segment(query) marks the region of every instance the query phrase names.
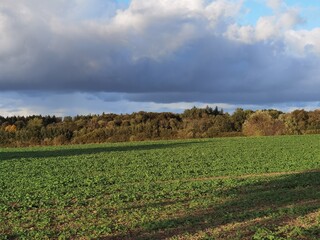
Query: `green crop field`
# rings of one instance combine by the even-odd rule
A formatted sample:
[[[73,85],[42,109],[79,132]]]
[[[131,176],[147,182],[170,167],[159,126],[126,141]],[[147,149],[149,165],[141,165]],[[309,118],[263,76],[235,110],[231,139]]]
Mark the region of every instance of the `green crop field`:
[[[0,239],[170,239],[320,239],[320,135],[251,138],[230,138],[110,144],[65,146],[61,147],[44,147],[8,149],[0,149]]]

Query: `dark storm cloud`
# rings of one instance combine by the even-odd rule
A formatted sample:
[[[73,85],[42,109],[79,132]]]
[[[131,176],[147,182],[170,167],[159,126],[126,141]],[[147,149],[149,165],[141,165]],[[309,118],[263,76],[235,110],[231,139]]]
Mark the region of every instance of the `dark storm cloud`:
[[[313,51],[299,55],[291,54],[284,37],[267,38],[262,41],[241,41],[227,37],[229,17],[219,16],[212,20],[205,16],[187,15],[178,9],[175,13],[161,15],[145,13],[134,4],[126,11],[119,12],[117,16],[98,21],[74,18],[54,15],[45,20],[41,16],[29,9],[31,16],[26,16],[12,8],[13,4],[0,8],[2,23],[1,32],[6,35],[0,43],[0,90],[5,91],[76,92],[99,93],[121,93],[122,98],[132,101],[142,101],[168,103],[173,102],[211,102],[260,104],[281,102],[304,101],[319,101],[317,89],[320,89],[319,71],[320,57]],[[214,23],[214,27],[208,27]]]

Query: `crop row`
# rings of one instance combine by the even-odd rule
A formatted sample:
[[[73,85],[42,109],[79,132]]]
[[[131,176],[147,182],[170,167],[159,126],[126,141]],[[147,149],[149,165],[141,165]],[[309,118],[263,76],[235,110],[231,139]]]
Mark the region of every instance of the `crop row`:
[[[0,149],[0,235],[4,238],[65,238],[85,236],[89,238],[113,236],[121,238],[126,235],[156,238],[165,231],[169,237],[187,232],[201,231],[207,228],[213,228],[237,222],[244,222],[260,218],[281,219],[285,216],[292,217],[303,216],[319,209],[320,189],[320,135],[292,136],[278,137],[213,139],[92,145],[62,147],[7,149]]]

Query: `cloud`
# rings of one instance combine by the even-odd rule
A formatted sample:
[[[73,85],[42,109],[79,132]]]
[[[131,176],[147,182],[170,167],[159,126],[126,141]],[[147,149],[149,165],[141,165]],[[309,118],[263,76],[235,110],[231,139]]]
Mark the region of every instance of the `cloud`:
[[[2,116],[32,115],[36,114],[49,115],[54,115],[59,117],[68,116],[75,116],[80,114],[107,113],[129,113],[142,111],[165,112],[173,112],[182,113],[185,109],[189,109],[194,106],[202,108],[209,106],[213,108],[217,106],[227,112],[232,112],[237,108],[251,109],[254,110],[271,108],[281,110],[286,112],[303,108],[307,110],[313,110],[320,107],[320,101],[304,103],[260,104],[229,104],[216,102],[214,103],[210,101],[206,102],[201,102],[197,101],[165,103],[158,103],[146,101],[135,101],[129,100],[120,94],[101,93],[93,95],[89,93],[74,93],[44,94],[33,92],[8,92],[1,94],[0,112]]]
[[[274,10],[275,11],[277,11],[281,9],[281,5],[282,6],[284,5],[283,0],[267,0],[266,3],[267,1],[267,6],[268,6]]]
[[[0,91],[25,91],[67,94],[77,92],[100,96],[104,93],[110,94],[108,98],[116,101],[170,103],[185,102],[261,104],[306,101],[317,101],[320,87],[319,73],[320,55],[320,29],[306,30],[296,30],[295,27],[302,22],[298,10],[284,5],[282,1],[268,0],[267,4],[275,11],[273,16],[262,16],[256,24],[243,26],[236,22],[241,11],[242,1],[220,0],[213,1],[195,0],[133,0],[128,8],[122,9],[113,1],[93,0],[71,0],[47,1],[33,0],[27,1],[17,0],[1,3],[0,11]]]
[[[81,114],[104,113],[127,113],[138,112],[142,110],[146,111],[161,112],[181,112],[194,106],[205,108],[207,105],[213,107],[218,106],[226,111],[233,111],[237,106],[228,104],[220,103],[187,102],[165,103],[141,102],[131,101],[110,93],[102,93],[95,95],[84,93],[49,94],[51,95],[33,93],[32,95],[26,92],[20,93],[9,92],[2,95],[2,100],[0,106],[0,113],[5,116],[42,114],[43,115],[68,116],[75,116]],[[22,96],[24,100],[20,100]]]

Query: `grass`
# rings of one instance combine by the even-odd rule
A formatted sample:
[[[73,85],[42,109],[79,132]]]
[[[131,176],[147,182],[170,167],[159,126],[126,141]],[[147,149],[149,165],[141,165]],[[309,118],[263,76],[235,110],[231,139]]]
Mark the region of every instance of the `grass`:
[[[93,238],[108,239],[293,239],[320,239],[320,135],[304,136],[263,137],[259,138],[231,138],[173,141],[70,146],[40,148],[0,149],[0,239],[28,239],[33,238],[46,239],[89,239]]]

